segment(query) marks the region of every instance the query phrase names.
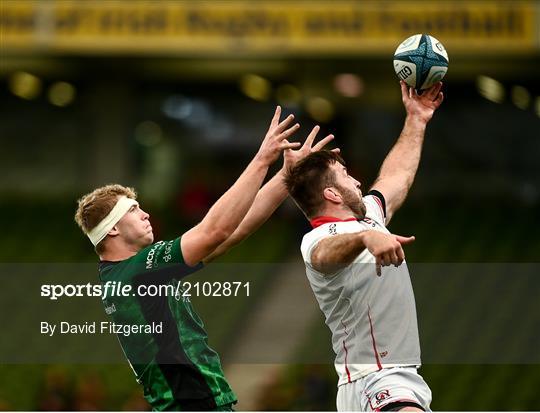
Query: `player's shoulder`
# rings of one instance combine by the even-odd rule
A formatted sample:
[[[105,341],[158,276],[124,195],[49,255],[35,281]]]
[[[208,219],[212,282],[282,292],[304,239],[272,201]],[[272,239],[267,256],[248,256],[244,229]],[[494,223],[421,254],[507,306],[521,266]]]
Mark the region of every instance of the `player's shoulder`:
[[[383,226],[385,226],[386,222],[386,201],[382,193],[376,190],[371,189],[363,198],[363,201],[366,207],[366,217],[372,219],[373,219]]]
[[[173,263],[177,264],[184,263],[180,248],[180,237],[172,240],[162,240],[151,244],[141,249],[131,260],[134,263],[143,264],[146,269],[151,269],[164,264]]]
[[[186,264],[183,258],[180,246],[181,236],[172,240],[166,241],[159,241],[144,248],[136,254],[132,267],[137,273],[142,272],[156,273],[156,270],[163,279],[168,279],[173,276],[179,279],[195,272],[203,268],[203,264],[200,263],[194,266],[190,266]]]
[[[145,258],[157,252],[162,252],[167,244],[172,246],[172,244],[177,240],[164,241],[166,240],[160,240],[145,247],[140,250],[135,256],[137,260],[140,260]]]
[[[327,236],[336,235],[343,232],[347,232],[349,230],[354,229],[358,227],[358,221],[354,220],[348,221],[341,221],[329,222],[319,225],[304,235],[303,240],[307,240],[319,238],[322,236]]]
[[[325,238],[336,235],[361,231],[363,229],[361,224],[356,220],[349,220],[345,221],[336,221],[324,223],[314,228],[309,232],[304,235],[301,245],[301,250],[304,256],[309,255],[309,253],[318,242]]]

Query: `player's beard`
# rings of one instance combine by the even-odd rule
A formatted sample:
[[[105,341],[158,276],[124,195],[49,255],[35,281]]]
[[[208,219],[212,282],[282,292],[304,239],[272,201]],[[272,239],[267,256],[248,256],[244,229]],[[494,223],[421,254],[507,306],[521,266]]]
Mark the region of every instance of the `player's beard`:
[[[364,219],[366,212],[366,207],[363,201],[360,191],[353,191],[347,188],[336,185],[340,192],[342,196],[343,202],[346,207],[351,210],[354,215],[357,219]]]

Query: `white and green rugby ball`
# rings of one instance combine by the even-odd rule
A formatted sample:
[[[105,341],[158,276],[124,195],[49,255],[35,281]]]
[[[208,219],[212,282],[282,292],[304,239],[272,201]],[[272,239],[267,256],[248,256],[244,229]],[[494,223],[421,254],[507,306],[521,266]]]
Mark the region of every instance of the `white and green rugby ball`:
[[[401,43],[395,51],[393,63],[395,71],[398,77],[410,86],[420,90],[426,89],[438,82],[444,77],[447,71],[449,62],[448,55],[442,43],[432,36],[425,34],[415,34]]]

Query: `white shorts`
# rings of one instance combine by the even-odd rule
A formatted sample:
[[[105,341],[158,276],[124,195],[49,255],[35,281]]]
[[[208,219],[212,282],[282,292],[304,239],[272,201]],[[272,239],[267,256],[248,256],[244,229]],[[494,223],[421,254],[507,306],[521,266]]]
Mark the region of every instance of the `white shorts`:
[[[432,394],[430,389],[423,379],[417,372],[416,367],[396,367],[392,368],[385,368],[379,371],[372,373],[353,382],[339,386],[337,396],[337,407],[338,411],[379,411],[390,403],[401,402],[414,402],[422,406],[425,411],[431,411],[430,406]]]

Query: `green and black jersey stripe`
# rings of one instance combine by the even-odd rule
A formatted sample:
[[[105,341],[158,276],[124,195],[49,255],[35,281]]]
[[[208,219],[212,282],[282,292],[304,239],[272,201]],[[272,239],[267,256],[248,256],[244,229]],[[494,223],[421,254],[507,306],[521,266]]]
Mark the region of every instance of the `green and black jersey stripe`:
[[[119,334],[118,338],[125,354],[136,375],[138,381],[144,388],[144,396],[154,410],[211,410],[236,402],[236,397],[225,379],[218,354],[208,346],[207,335],[201,320],[194,310],[189,300],[181,294],[162,294],[153,296],[136,294],[140,291],[148,291],[148,286],[172,286],[169,291],[177,290],[178,281],[201,268],[201,264],[195,267],[190,267],[185,264],[180,250],[180,238],[168,242],[160,241],[145,248],[129,259],[119,262],[101,262],[99,267],[100,279],[103,285],[109,281],[131,286],[131,292],[128,296],[114,295],[103,299],[104,304],[114,323],[125,325],[161,325],[160,333],[140,333],[127,335]]]

